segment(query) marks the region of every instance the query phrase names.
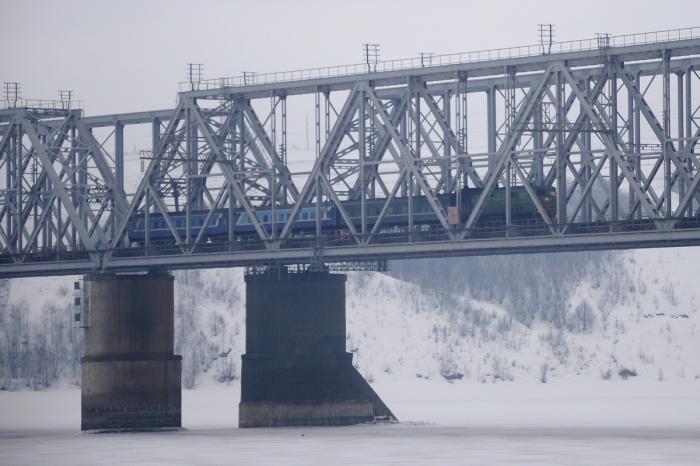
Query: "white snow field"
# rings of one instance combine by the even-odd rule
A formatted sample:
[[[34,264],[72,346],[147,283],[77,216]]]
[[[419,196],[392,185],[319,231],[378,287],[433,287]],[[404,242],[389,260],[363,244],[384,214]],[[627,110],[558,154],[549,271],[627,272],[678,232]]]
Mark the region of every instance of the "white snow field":
[[[582,271],[564,295],[567,316],[586,306],[592,319],[583,327],[568,330],[539,319],[527,326],[509,314],[518,304],[477,299],[469,288],[448,294],[375,273],[355,273],[348,275],[347,314],[347,349],[355,353],[354,364],[401,420],[400,424],[321,428],[237,429],[238,378],[245,339],[245,294],[241,269],[179,272],[176,297],[178,353],[183,355],[183,386],[196,388],[183,391],[183,432],[80,434],[80,391],[76,388],[54,388],[37,392],[26,390],[23,376],[0,383],[15,391],[0,391],[0,465],[180,464],[185,465],[306,465],[405,464],[428,465],[700,465],[700,288],[696,285],[700,248],[625,251],[600,267]],[[39,345],[54,319],[70,318],[72,277],[12,280],[3,299],[21,312],[7,312],[0,334]],[[56,366],[66,383],[79,381],[76,364],[61,360]],[[73,351],[76,359],[80,348],[67,339],[55,354]],[[537,282],[547,284],[549,271],[535,270]],[[39,362],[38,351],[28,353],[29,360]],[[213,381],[236,379],[230,386]],[[533,298],[525,288],[521,301]],[[39,363],[28,374],[41,374]],[[558,290],[543,290],[542,297]]]
[[[396,382],[388,378],[377,380],[374,385],[402,423],[323,428],[236,429],[239,385],[207,385],[183,392],[183,431],[171,432],[91,434],[79,432],[79,390],[74,388],[32,392],[0,392],[0,465],[95,465],[99,464],[236,465],[349,465],[360,464],[385,465],[398,464],[433,465],[544,465],[700,465],[700,382],[669,383],[638,380],[614,381],[592,380],[576,377],[547,383],[523,382],[488,383],[432,381]]]

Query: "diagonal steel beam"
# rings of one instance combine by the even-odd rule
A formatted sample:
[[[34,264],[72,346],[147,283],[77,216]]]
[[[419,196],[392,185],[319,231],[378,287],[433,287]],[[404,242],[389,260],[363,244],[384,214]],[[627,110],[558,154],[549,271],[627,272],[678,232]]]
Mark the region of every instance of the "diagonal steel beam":
[[[333,159],[336,151],[357,109],[358,85],[356,85],[349,94],[323,147],[313,166],[285,225],[282,230],[274,247],[279,247],[281,241],[287,238],[292,227],[296,222],[298,214],[304,203],[306,203],[317,185],[321,170]]]
[[[483,182],[478,174],[471,164],[471,161],[465,149],[460,143],[454,132],[436,103],[433,96],[427,92],[425,88],[422,88],[420,93],[437,122],[443,132],[444,137],[449,145],[451,145],[456,154],[460,157],[467,157],[465,166],[468,175],[475,187],[479,187],[483,186]],[[448,191],[452,191],[453,187],[451,185]]]
[[[258,218],[255,209],[250,202],[240,181],[234,172],[233,168],[227,162],[225,156],[222,151],[219,142],[204,119],[199,107],[193,99],[187,99],[185,105],[190,109],[191,113],[194,117],[196,125],[204,137],[211,151],[215,152],[219,167],[235,195],[237,200],[248,214],[249,218],[256,230],[260,238],[265,241],[269,239],[268,234]],[[266,248],[271,246],[266,242]]]
[[[573,220],[576,216],[583,205],[584,202],[589,194],[599,175],[607,159],[607,156],[603,156],[599,164],[595,168],[591,175],[590,179],[588,181],[583,187],[581,194],[574,208],[570,218]],[[562,234],[565,234],[569,227],[571,223],[567,222],[562,231]],[[597,209],[597,205],[594,202],[594,204]],[[602,214],[598,213],[601,217],[602,219]]]
[[[679,173],[685,183],[689,183],[692,176],[686,164],[679,160],[677,149],[674,143],[668,139],[662,126],[636,84],[632,81],[624,68],[617,64],[616,71],[644,117],[657,138],[662,145],[668,145],[669,149],[667,153],[676,168],[675,180]],[[700,193],[693,193],[697,200],[700,201]]]
[[[379,163],[383,160],[387,150],[394,152],[395,150],[391,143],[392,139],[390,134],[382,129],[382,125],[378,121],[377,115],[373,115],[375,126],[380,135],[376,148],[371,158],[367,162],[372,167],[377,167],[364,173],[366,178],[364,185],[365,190],[374,180],[377,180],[385,195],[388,195],[388,191],[382,180],[378,172]],[[407,102],[407,93],[404,93],[399,101],[394,104],[389,112],[394,126],[398,125],[406,110]],[[357,199],[361,194],[363,187],[362,181],[359,176],[351,190],[350,199]]]
[[[516,160],[512,160],[510,164],[514,167],[516,174],[521,181],[531,199],[535,205],[539,213],[542,217],[553,236],[558,234],[552,221],[530,183],[527,176],[519,165]]]
[[[568,157],[576,141],[589,118],[587,112],[581,110],[571,128],[572,128],[563,145],[563,151]],[[591,91],[590,90],[589,98],[591,102],[597,101],[601,94],[608,80],[604,69],[603,72]],[[556,167],[552,166],[545,177],[544,185],[549,186],[553,183],[556,177]],[[552,141],[545,144],[545,147],[550,147],[555,140],[556,131],[552,136]],[[576,94],[572,93],[568,96],[573,97],[576,101]]]
[[[252,130],[261,143],[271,159],[272,165],[278,173],[281,180],[280,186],[286,186],[288,191],[291,196],[293,201],[296,202],[299,196],[299,191],[292,179],[291,175],[288,168],[284,163],[277,150],[273,145],[268,135],[258,117],[254,111],[249,101],[241,105],[250,125]]]
[[[36,150],[37,155],[53,185],[53,189],[64,204],[64,208],[77,231],[84,246],[89,251],[96,251],[95,243],[82,224],[79,214],[74,208],[72,200],[66,191],[61,180],[55,170],[45,147],[41,142],[39,137],[32,125],[24,125],[26,134],[30,139]]]
[[[110,250],[116,249],[121,241],[124,233],[131,217],[141,203],[146,192],[150,185],[151,179],[155,172],[156,168],[160,168],[161,161],[166,150],[175,138],[176,130],[183,116],[184,110],[184,105],[181,100],[175,109],[160,143],[157,153],[153,154],[153,157],[142,177],[141,181],[125,213],[119,222],[118,226],[114,232],[110,246]],[[108,251],[105,256],[105,263],[111,258],[111,252]]]
[[[407,143],[392,124],[391,118],[382,104],[377,95],[375,90],[363,82],[362,86],[375,107],[376,112],[382,120],[385,128],[391,135],[393,141],[399,149],[399,153],[403,161],[404,165],[415,178],[441,224],[451,239],[455,239],[455,235],[452,227],[447,220],[446,212],[433,191],[425,179]]]
[[[567,67],[561,63],[557,63],[556,67],[562,74],[577,97],[581,106],[587,113],[589,118],[594,126],[598,128],[598,132],[596,134],[603,144],[611,157],[616,160],[620,169],[651,218],[655,220],[657,228],[662,228],[660,221],[662,217],[655,205],[649,198],[646,191],[642,189],[640,182],[631,166],[621,153],[609,134],[610,130],[610,123],[604,120],[605,116],[597,113],[585,92],[583,92]]]
[[[492,192],[500,178],[506,164],[510,157],[512,151],[531,118],[535,106],[541,97],[545,88],[549,84],[554,69],[554,65],[550,64],[540,80],[528,92],[525,98],[523,106],[517,116],[514,124],[510,130],[496,155],[493,167],[488,173],[481,193],[470,213],[459,239],[463,239],[474,225],[481,213],[487,198]]]

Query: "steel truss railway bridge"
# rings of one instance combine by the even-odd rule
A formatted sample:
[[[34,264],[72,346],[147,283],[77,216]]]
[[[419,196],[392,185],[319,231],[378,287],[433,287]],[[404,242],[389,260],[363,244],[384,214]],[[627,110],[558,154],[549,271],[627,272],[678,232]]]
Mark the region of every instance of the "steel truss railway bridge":
[[[251,265],[372,262],[409,257],[672,246],[700,244],[700,162],[696,150],[700,134],[700,27],[532,46],[279,73],[255,74],[185,83],[174,109],[90,117],[62,102],[8,99],[0,113],[0,278],[10,277]],[[304,154],[289,150],[287,120],[296,105],[313,110],[314,151]],[[125,162],[124,129],[141,124],[152,128],[152,146],[141,152],[143,170],[133,188],[124,180],[139,170]],[[329,233],[317,220],[316,230],[299,234],[294,227],[304,206],[337,207],[343,227]],[[452,219],[438,197],[467,187],[482,188],[467,218]],[[144,241],[130,241],[129,230],[135,218],[162,217],[173,241],[156,241],[147,221]],[[193,211],[209,225],[223,209],[229,217],[228,235],[215,242],[193,227]],[[525,221],[512,214],[511,190],[525,190],[540,214]],[[502,220],[480,218],[489,195],[496,188],[505,189],[505,211]],[[384,226],[393,198],[409,198],[406,225]],[[411,198],[424,195],[438,222],[431,225],[416,224]],[[546,209],[535,193],[544,186],[556,190],[556,209]],[[238,236],[233,225],[244,211],[256,232]],[[383,199],[377,221],[369,222],[367,203],[374,199]],[[344,205],[349,200],[360,202],[361,221],[353,221]],[[93,133],[102,127],[110,131],[110,144],[101,143]],[[258,212],[271,210],[275,228],[266,228]],[[178,228],[173,212],[184,218],[185,228]],[[290,215],[275,216],[275,209],[291,209]]]

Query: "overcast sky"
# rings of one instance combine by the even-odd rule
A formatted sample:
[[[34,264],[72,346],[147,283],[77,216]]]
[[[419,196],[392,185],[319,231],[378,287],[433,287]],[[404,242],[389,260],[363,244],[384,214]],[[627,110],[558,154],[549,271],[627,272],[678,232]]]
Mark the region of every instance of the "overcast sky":
[[[185,79],[185,63],[203,62],[205,78],[235,75],[244,70],[263,72],[361,62],[361,43],[380,42],[382,58],[414,57],[420,51],[446,53],[536,43],[538,23],[555,23],[556,39],[565,40],[592,37],[596,32],[623,33],[695,26],[700,26],[697,0],[634,1],[523,1],[509,0],[470,2],[465,0],[393,1],[380,0],[330,1],[210,1],[64,0],[58,1],[0,0],[3,19],[0,29],[0,81],[21,81],[23,97],[54,99],[58,89],[73,89],[89,115],[172,107],[178,82]]]

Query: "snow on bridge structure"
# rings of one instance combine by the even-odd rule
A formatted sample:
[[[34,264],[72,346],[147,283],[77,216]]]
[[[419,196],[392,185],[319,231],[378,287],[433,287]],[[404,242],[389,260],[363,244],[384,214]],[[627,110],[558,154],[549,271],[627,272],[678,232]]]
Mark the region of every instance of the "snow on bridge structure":
[[[249,383],[246,425],[349,422],[375,414],[392,415],[377,396],[356,380],[344,352],[331,344],[345,313],[335,279],[323,269],[326,263],[376,263],[398,258],[672,246],[700,244],[700,162],[695,151],[700,137],[700,27],[472,52],[350,65],[206,80],[195,77],[183,86],[174,109],[90,117],[67,102],[25,101],[9,88],[0,116],[0,278],[88,273],[88,290],[114,283],[102,296],[125,295],[123,312],[148,312],[148,306],[129,297],[123,280],[163,280],[162,271],[191,268],[252,266],[248,288],[258,290],[262,281],[277,298],[274,303],[249,295],[249,333],[260,332],[260,340],[250,340],[243,371]],[[270,306],[281,306],[291,312],[303,297],[293,290],[300,287],[329,299],[305,301],[308,308],[337,307],[336,319],[314,330],[330,335],[300,352],[322,349],[335,357],[318,357],[313,364],[284,357],[284,351],[265,353],[259,348],[300,348],[313,318],[296,326],[250,328],[259,312],[284,321],[282,314],[270,314]],[[311,155],[290,151],[288,122],[296,107],[313,111],[314,150]],[[145,125],[151,127],[151,147],[141,152],[143,169],[131,187],[126,178],[139,171],[125,160],[125,128]],[[172,353],[131,349],[123,353],[92,356],[96,361],[161,360],[161,371],[174,371]],[[255,398],[272,379],[291,367],[318,381],[315,391],[287,370],[283,382],[289,389],[269,390],[269,400]],[[329,404],[333,386],[354,384],[356,388]],[[114,143],[111,152],[93,134],[106,127]],[[294,274],[286,269],[289,264],[309,264],[310,273]],[[155,402],[148,406],[158,411],[172,406]],[[282,400],[284,393],[297,393],[296,398]]]

